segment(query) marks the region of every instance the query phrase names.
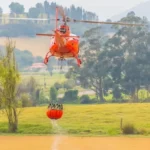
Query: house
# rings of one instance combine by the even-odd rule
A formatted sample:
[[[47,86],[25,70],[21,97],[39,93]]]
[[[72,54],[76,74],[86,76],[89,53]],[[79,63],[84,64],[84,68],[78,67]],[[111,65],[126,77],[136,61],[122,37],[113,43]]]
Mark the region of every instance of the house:
[[[33,63],[32,66],[30,66],[24,69],[27,71],[46,71],[47,70],[47,66],[43,63]]]

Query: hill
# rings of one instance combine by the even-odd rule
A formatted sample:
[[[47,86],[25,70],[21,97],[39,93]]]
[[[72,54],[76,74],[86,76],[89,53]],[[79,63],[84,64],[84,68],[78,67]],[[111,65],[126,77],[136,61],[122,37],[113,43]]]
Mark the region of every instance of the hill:
[[[128,12],[134,11],[137,16],[142,17],[144,16],[147,17],[148,20],[150,20],[150,0],[149,1],[141,3],[136,6],[121,13],[117,15],[111,17],[110,19],[114,21],[120,20],[122,18],[126,16]]]
[[[40,56],[44,57],[48,51],[49,47],[49,43],[50,39],[47,37],[20,37],[16,38],[11,38],[16,44],[16,48],[18,48],[20,50],[29,50],[33,55],[34,56]],[[5,41],[6,43],[7,38],[3,37],[0,37],[0,45],[5,46]]]

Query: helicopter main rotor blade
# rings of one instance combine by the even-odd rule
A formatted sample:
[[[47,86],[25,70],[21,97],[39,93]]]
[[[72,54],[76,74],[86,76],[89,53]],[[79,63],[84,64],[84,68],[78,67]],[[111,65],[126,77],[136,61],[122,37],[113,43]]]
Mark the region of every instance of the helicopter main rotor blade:
[[[35,34],[38,36],[56,36],[53,34],[48,34],[40,33]]]
[[[10,20],[28,20],[41,21],[46,21],[51,20],[55,20],[57,19],[53,19],[49,18],[51,19],[45,18],[19,18],[5,17],[0,17],[0,20],[4,19],[5,21],[5,19]],[[60,20],[59,18],[58,21]]]
[[[93,23],[106,24],[110,24],[121,25],[134,26],[145,26],[142,24],[135,24],[137,23],[133,24],[131,23],[117,22],[107,22],[97,21],[93,21],[79,20],[74,19],[72,20],[66,20],[69,22],[78,22],[89,23]]]
[[[81,20],[71,19],[68,17],[65,18],[65,16],[63,10],[63,8],[62,10],[60,6],[59,8],[60,12],[61,12],[63,17],[63,21],[68,22],[78,22],[89,23],[106,24],[119,25],[134,26],[144,26],[144,24],[129,23],[121,22],[107,22],[99,21],[95,21]],[[56,19],[52,18],[19,18],[5,17],[0,17],[0,20],[4,20],[2,19],[7,20],[5,19],[10,20],[26,20],[41,21],[51,21],[49,20],[54,21],[56,21]],[[61,21],[61,19],[57,19],[57,21]]]

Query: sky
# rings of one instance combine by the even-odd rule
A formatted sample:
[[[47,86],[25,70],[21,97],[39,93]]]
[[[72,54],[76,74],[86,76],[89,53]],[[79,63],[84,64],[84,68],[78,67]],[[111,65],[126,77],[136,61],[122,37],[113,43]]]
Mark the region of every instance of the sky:
[[[86,10],[96,13],[101,21],[104,20],[104,21],[112,17],[113,16],[125,11],[143,2],[149,1],[147,0],[46,0],[49,2],[55,2],[63,6],[70,7],[71,4],[73,4],[76,6],[80,6]],[[2,7],[4,13],[8,13],[9,11],[9,7],[8,7],[11,2],[19,2],[19,3],[24,5],[25,7],[25,11],[29,11],[27,10],[31,7],[34,7],[36,3],[41,2],[43,3],[45,0],[9,0],[0,0],[4,2],[0,3],[0,7]]]

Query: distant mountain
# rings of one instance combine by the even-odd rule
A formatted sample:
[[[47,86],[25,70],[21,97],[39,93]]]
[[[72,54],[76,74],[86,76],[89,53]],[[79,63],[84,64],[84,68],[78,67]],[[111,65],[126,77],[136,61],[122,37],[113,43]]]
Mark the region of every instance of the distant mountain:
[[[117,21],[124,17],[128,14],[128,12],[134,11],[136,15],[136,16],[143,17],[143,16],[146,17],[150,22],[150,0],[149,1],[141,3],[138,5],[124,12],[114,16],[110,18],[112,21]]]

